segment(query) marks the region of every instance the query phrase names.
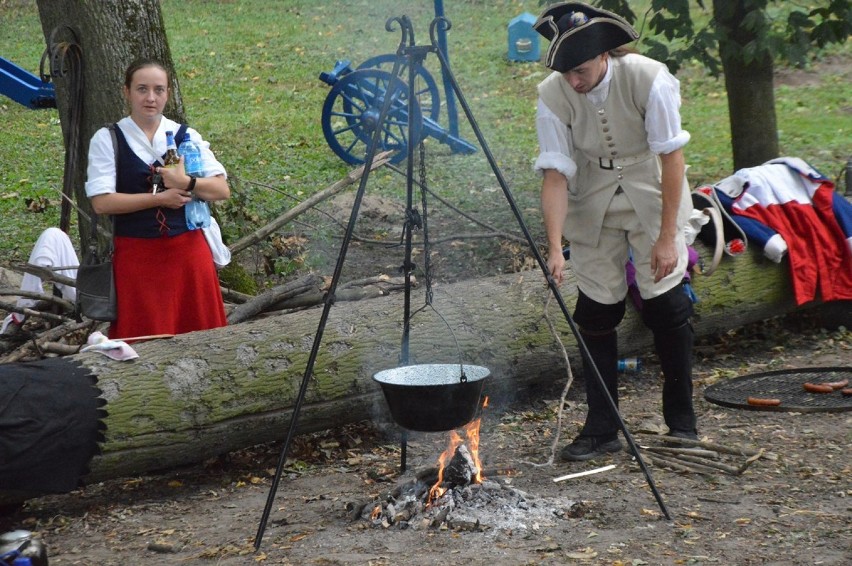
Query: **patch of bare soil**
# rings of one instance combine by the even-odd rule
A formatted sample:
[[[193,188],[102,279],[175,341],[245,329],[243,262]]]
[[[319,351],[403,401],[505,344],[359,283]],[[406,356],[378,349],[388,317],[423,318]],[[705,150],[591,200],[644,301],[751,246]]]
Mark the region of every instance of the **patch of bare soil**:
[[[556,430],[556,410],[564,382],[509,405],[484,408],[480,452],[487,478],[482,486],[454,490],[453,509],[435,520],[435,509],[394,520],[369,518],[371,510],[404,485],[434,466],[448,439],[448,433],[412,433],[408,444],[407,473],[399,474],[400,444],[396,432],[364,423],[296,439],[273,504],[260,549],[256,553],[253,545],[280,450],[280,444],[257,446],[194,467],[93,485],[69,494],[29,500],[24,507],[0,519],[0,532],[22,527],[36,532],[48,546],[51,565],[206,564],[333,564],[412,565],[442,563],[483,564],[848,564],[850,548],[850,412],[797,413],[750,411],[717,406],[704,400],[703,389],[721,379],[774,369],[851,365],[852,335],[847,329],[824,330],[813,316],[800,313],[701,341],[697,348],[695,375],[700,434],[705,441],[763,452],[740,476],[720,470],[705,474],[677,471],[647,462],[651,452],[641,451],[672,520],[666,520],[638,464],[626,451],[590,463],[547,463]],[[621,413],[639,445],[657,444],[650,432],[661,429],[659,365],[650,353],[640,374],[625,374],[621,388]],[[579,377],[569,394],[559,447],[575,434],[584,417],[584,396]],[[552,478],[614,463],[610,471],[555,483]],[[740,467],[747,456],[724,455],[717,461]]]

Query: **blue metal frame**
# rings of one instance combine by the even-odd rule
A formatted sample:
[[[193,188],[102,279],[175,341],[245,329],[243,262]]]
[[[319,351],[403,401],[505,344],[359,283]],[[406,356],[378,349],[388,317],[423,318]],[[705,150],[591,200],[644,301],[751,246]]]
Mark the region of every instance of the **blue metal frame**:
[[[0,94],[7,96],[16,102],[31,109],[56,108],[56,101],[54,85],[45,81],[8,60],[0,56]]]

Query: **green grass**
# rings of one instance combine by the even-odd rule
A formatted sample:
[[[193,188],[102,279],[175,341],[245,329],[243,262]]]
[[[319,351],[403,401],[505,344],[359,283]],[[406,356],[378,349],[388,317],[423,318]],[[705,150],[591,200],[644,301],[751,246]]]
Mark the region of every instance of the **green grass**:
[[[244,0],[240,1],[162,0],[162,11],[188,119],[209,141],[234,180],[239,206],[225,207],[224,212],[240,216],[226,226],[226,236],[233,237],[293,206],[294,202],[330,185],[351,169],[328,148],[320,127],[321,109],[330,88],[318,79],[319,72],[330,70],[337,59],[349,59],[356,65],[372,56],[395,51],[400,34],[385,32],[385,19],[402,14],[397,1]],[[546,74],[541,64],[514,64],[505,59],[507,22],[522,11],[539,12],[539,0],[470,0],[445,3],[446,15],[454,25],[448,36],[451,67],[495,158],[523,209],[537,208],[538,180],[530,169],[537,153],[534,120],[536,85]],[[55,110],[32,111],[4,98],[0,100],[0,215],[0,259],[24,259],[40,230],[58,223],[63,154],[60,128]],[[848,99],[849,72],[840,77],[817,77],[818,85],[778,86],[776,102],[782,153],[804,158],[831,177],[847,160],[852,122]],[[693,136],[687,150],[690,184],[715,181],[731,173],[732,164],[726,101],[722,79],[708,78],[701,69],[686,67],[681,73],[684,124]],[[430,186],[460,207],[511,223],[505,204],[481,152],[473,156],[452,155],[444,145],[428,141]],[[45,43],[34,1],[0,0],[0,55],[35,73]],[[428,41],[428,22],[433,18],[433,1],[405,2],[419,44]],[[397,197],[404,188],[404,178],[383,171],[371,177],[371,191]],[[471,130],[460,112],[461,136],[475,143]],[[426,61],[443,94],[436,57]],[[849,45],[834,49],[849,59]],[[311,231],[312,226],[294,225],[292,231]],[[26,208],[31,199],[48,205]],[[446,112],[442,110],[440,121],[446,127]]]

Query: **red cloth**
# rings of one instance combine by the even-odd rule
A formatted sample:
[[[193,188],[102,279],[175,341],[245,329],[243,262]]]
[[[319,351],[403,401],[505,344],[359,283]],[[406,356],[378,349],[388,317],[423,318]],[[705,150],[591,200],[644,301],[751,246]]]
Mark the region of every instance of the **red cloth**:
[[[117,297],[117,320],[110,325],[109,337],[115,339],[161,334],[177,334],[220,327],[227,324],[225,311],[217,274],[209,247],[201,230],[193,230],[174,237],[147,238],[115,237],[113,262]]]
[[[784,186],[777,184],[772,187],[773,191],[759,191],[760,187],[753,185],[744,192],[743,197],[759,196],[753,201],[742,197],[735,205],[735,212],[758,221],[772,228],[782,236],[787,244],[795,299],[798,306],[819,298],[823,301],[852,300],[852,254],[846,244],[844,234],[833,212],[832,201],[834,186],[829,180],[818,184],[810,195],[785,198],[783,193]]]

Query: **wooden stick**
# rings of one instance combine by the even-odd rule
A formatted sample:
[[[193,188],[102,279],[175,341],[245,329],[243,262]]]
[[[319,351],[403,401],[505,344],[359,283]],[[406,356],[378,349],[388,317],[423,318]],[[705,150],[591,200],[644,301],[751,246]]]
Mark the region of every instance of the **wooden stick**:
[[[662,454],[667,454],[674,455],[685,454],[693,456],[711,459],[719,459],[719,453],[714,451],[695,449],[651,446],[641,446],[639,447],[650,452],[656,452]]]
[[[64,316],[34,309],[27,307],[21,307],[8,303],[0,302],[0,310],[4,310],[8,312],[14,312],[28,316],[44,319],[62,324],[74,321],[71,318]],[[58,304],[64,303],[70,305],[68,302],[57,298],[59,301],[52,301]],[[73,310],[73,305],[71,305],[71,310]]]
[[[320,191],[278,217],[266,225],[258,229],[253,233],[228,246],[234,256],[255,243],[259,242],[284,225],[319,203],[337,194],[360,179],[365,171],[365,167],[361,166],[357,169],[350,171],[348,175],[327,188]],[[376,153],[371,170],[388,163],[391,151]]]
[[[753,463],[763,456],[765,451],[762,447],[758,452],[758,453],[748,458],[744,463],[738,470],[736,475],[740,475]]]
[[[694,446],[704,448],[710,450],[733,455],[752,456],[756,455],[758,451],[750,449],[734,447],[730,447],[712,442],[680,438],[669,436],[661,436],[657,434],[651,433],[638,432],[638,434],[649,436],[653,436],[668,443],[679,444],[687,446]]]
[[[593,469],[566,475],[558,477],[553,479],[554,482],[559,482],[567,480],[608,471],[615,468],[615,464],[611,464],[609,465]]]
[[[55,271],[56,268],[50,268],[27,263],[14,263],[10,265],[13,270],[33,275],[39,277],[44,282],[54,282],[74,287],[76,287],[76,280],[72,278],[63,275]],[[62,270],[69,269],[78,269],[75,265],[58,268]]]
[[[650,460],[657,465],[670,467],[678,470],[711,475],[717,474],[717,470],[703,465],[684,462],[677,460],[671,459],[655,454],[650,457]]]
[[[121,341],[136,341],[156,339],[162,339],[171,338],[175,337],[175,334],[156,334],[154,335],[136,336],[132,337],[120,338],[110,338],[110,340]]]
[[[733,475],[738,475],[741,473],[738,467],[734,467],[720,462],[714,462],[703,458],[687,455],[689,454],[680,454],[674,457],[674,459],[679,461],[697,464],[717,469]]]

